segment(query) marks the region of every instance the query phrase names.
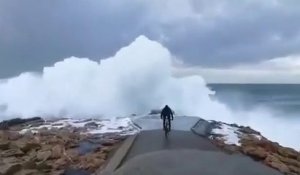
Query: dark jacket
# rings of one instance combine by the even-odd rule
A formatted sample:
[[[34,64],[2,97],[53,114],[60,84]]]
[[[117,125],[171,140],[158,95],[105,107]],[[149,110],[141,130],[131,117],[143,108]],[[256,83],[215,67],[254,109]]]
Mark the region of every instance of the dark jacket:
[[[166,106],[162,109],[161,114],[161,118],[166,118],[164,117],[172,118],[173,121],[173,117],[174,118],[172,109],[168,106]]]

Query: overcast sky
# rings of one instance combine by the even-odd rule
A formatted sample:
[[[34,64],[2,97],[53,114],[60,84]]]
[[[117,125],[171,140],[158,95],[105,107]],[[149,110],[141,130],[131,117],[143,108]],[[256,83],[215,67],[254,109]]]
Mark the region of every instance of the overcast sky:
[[[117,50],[133,41],[136,37],[142,34],[152,39],[160,42],[170,50],[172,54],[182,60],[187,67],[192,67],[187,71],[202,74],[210,81],[218,81],[223,73],[233,71],[230,75],[237,81],[252,74],[251,71],[266,69],[268,73],[279,70],[285,73],[277,75],[282,79],[291,75],[289,71],[294,61],[299,63],[300,45],[300,0],[187,0],[51,0],[0,0],[0,78],[15,76],[24,71],[40,71],[42,67],[50,65],[69,56],[86,57],[96,60],[113,55]],[[296,81],[295,72],[300,71],[296,65],[293,69],[292,82]],[[278,64],[288,65],[283,69],[278,67]],[[242,71],[239,78],[234,76]],[[259,74],[255,77],[263,77]],[[220,75],[214,76],[221,71]],[[274,59],[278,61],[274,64]]]

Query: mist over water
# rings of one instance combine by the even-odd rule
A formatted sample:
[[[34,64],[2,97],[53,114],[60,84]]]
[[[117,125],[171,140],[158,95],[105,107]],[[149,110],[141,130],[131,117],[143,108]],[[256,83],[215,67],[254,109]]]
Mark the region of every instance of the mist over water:
[[[215,93],[206,86],[205,81],[199,76],[191,76],[178,78],[172,75],[172,56],[170,52],[159,43],[151,40],[143,36],[140,36],[128,46],[121,49],[113,56],[97,62],[84,58],[71,57],[55,64],[51,67],[45,67],[41,74],[33,73],[24,73],[17,77],[11,78],[6,80],[0,81],[0,112],[1,120],[18,116],[25,117],[39,116],[48,117],[100,117],[107,118],[121,116],[126,116],[130,114],[143,114],[148,112],[152,109],[162,108],[167,103],[179,114],[198,116],[208,119],[212,119],[227,122],[248,125],[260,131],[267,137],[288,146],[299,148],[300,144],[298,140],[290,137],[300,138],[300,126],[299,122],[280,118],[275,118],[270,111],[262,109],[247,111],[234,111],[230,109],[224,104],[210,98]]]

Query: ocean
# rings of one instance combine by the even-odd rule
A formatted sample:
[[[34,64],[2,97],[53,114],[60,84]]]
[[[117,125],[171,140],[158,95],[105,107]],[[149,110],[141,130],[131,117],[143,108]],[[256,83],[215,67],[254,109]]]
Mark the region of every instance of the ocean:
[[[214,98],[223,103],[233,110],[244,111],[244,110],[248,111],[259,108],[263,108],[273,112],[272,113],[277,117],[281,117],[285,118],[289,117],[300,118],[300,84],[208,84],[208,87],[215,92]]]

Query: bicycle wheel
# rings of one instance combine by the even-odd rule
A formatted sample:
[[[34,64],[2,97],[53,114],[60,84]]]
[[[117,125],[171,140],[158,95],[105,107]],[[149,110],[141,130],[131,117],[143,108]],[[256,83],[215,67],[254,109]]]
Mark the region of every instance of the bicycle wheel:
[[[168,132],[170,131],[169,124],[170,121],[168,120],[166,120],[164,128],[166,136],[167,136]]]

